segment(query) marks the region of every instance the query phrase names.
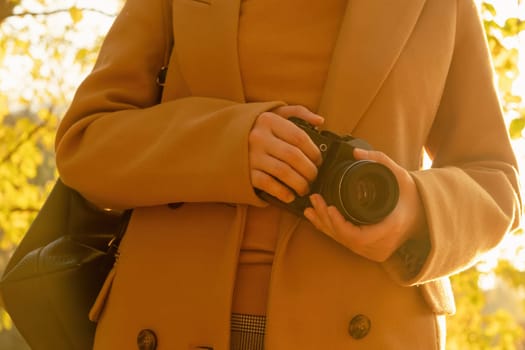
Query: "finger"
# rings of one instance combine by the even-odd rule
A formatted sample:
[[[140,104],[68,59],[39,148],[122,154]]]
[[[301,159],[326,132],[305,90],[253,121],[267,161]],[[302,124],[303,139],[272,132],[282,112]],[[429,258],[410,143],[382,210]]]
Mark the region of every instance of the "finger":
[[[316,144],[312,140],[305,131],[294,124],[283,119],[281,121],[277,121],[272,129],[273,134],[280,139],[296,147],[302,151],[311,162],[318,166],[322,163],[322,159],[321,152]]]
[[[305,215],[318,229],[326,234],[340,244],[353,251],[352,238],[361,229],[346,221],[344,217],[340,214],[336,207],[332,206],[327,206],[321,196],[317,195],[313,195],[310,197],[313,207],[312,212],[308,211],[305,211]]]
[[[335,206],[326,207],[323,198],[312,195],[311,200],[313,208],[307,208],[304,212],[305,217],[319,230],[323,232],[339,243],[355,253],[373,261],[381,262],[386,260],[393,250],[385,248],[380,244],[377,248],[377,242],[384,233],[385,229],[377,225],[373,225],[361,227],[353,224],[345,219]],[[328,218],[323,218],[325,212]]]
[[[332,222],[328,213],[328,208],[323,198],[318,194],[314,194],[310,196],[310,201],[314,210],[319,218],[320,224],[323,228],[323,232],[333,237],[335,232]]]
[[[317,168],[305,154],[296,146],[284,141],[275,135],[272,129],[281,129],[275,126],[281,123],[282,127],[289,128],[296,132],[295,126],[278,116],[268,112],[260,115],[256,123],[249,136],[249,147],[250,165],[251,169],[258,170],[276,178],[301,195],[306,195],[309,191],[309,182],[313,181],[317,174]]]
[[[294,200],[295,196],[290,189],[271,176],[264,172],[259,170],[252,170],[251,175],[252,183],[253,187],[267,193],[281,201],[286,203],[290,203]]]
[[[399,184],[403,183],[408,175],[406,171],[393,160],[384,153],[379,151],[367,150],[363,149],[355,148],[353,153],[355,158],[358,160],[368,160],[376,162],[385,166],[393,173],[396,179]]]
[[[384,224],[357,226],[348,221],[339,213],[335,207],[329,207],[328,211],[334,226],[338,242],[357,254],[373,261],[381,262],[386,260],[391,254],[393,250],[388,242],[389,240],[384,238],[386,229]]]
[[[354,224],[346,219],[333,205],[327,208],[328,214],[334,227],[335,231],[338,235],[345,243],[345,245],[353,249],[360,246],[366,246],[372,244],[385,235],[385,231],[390,233],[393,230],[390,223],[384,221],[377,224],[359,226]]]
[[[316,229],[322,232],[325,232],[325,229],[317,213],[313,208],[309,207],[304,210],[304,216],[313,224]]]
[[[309,123],[315,126],[321,126],[324,122],[324,118],[319,115],[314,113],[307,108],[303,106],[299,105],[291,105],[289,106],[285,106],[279,107],[273,110],[273,112],[287,119],[293,116],[297,117],[304,120]]]
[[[361,235],[361,227],[355,225],[349,221],[346,220],[344,216],[340,213],[336,207],[332,206],[327,208],[328,216],[329,216],[337,236],[341,238],[345,243],[345,245],[349,246],[349,242],[353,242],[355,239],[355,237]]]
[[[384,153],[379,151],[360,149],[362,148],[355,148],[353,153],[354,157],[358,160],[371,160],[384,165],[391,169],[397,167],[397,164],[389,157]]]
[[[252,169],[261,171],[275,178],[285,185],[292,189],[298,194],[302,196],[309,193],[309,181],[286,162],[274,157],[270,154],[265,154],[253,159]]]
[[[318,170],[317,166],[297,147],[278,139],[268,145],[266,150],[268,154],[284,162],[292,167],[297,172],[308,182],[313,182],[317,176]]]
[[[256,124],[250,134],[250,142],[256,143],[270,143],[267,141],[261,139],[269,137],[265,131],[270,131],[272,135],[284,141],[297,147],[316,165],[320,165],[322,161],[321,152],[307,134],[297,126],[278,115],[271,112],[262,113],[257,119]]]

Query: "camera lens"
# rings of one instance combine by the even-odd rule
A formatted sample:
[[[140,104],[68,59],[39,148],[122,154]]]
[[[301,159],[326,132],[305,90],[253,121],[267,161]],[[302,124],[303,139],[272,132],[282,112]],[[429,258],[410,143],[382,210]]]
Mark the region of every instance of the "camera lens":
[[[336,206],[347,219],[357,224],[371,224],[379,222],[393,210],[397,203],[399,192],[397,182],[393,173],[385,166],[376,162],[365,160],[353,162],[345,162],[337,167],[334,172],[333,180],[325,190],[330,193],[328,201]]]
[[[378,182],[376,178],[370,178],[366,178],[358,179],[351,189],[356,192],[352,195],[356,199],[359,206],[365,208],[371,208],[375,204],[377,204],[377,192]]]

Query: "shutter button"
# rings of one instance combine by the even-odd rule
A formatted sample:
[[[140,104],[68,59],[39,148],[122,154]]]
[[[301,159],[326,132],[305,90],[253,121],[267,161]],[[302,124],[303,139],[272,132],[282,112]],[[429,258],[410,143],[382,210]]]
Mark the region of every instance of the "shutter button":
[[[149,329],[145,329],[140,331],[137,337],[137,341],[138,349],[141,350],[155,350],[157,347],[157,339],[156,334],[151,330]]]

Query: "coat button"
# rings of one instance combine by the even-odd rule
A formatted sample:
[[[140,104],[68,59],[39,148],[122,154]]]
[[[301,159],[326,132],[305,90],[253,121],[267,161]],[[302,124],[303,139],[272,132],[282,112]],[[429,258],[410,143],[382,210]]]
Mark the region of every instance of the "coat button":
[[[156,334],[151,330],[149,329],[145,329],[140,331],[137,337],[137,341],[138,349],[141,350],[155,350],[157,347],[157,339]]]
[[[350,335],[355,339],[361,339],[365,337],[369,333],[371,326],[371,322],[369,318],[361,314],[359,314],[352,318],[349,324],[349,328],[348,330]]]

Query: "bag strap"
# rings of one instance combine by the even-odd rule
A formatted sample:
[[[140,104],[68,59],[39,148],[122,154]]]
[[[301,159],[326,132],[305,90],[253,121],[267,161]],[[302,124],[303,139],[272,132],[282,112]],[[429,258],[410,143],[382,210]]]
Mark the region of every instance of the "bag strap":
[[[121,218],[121,224],[119,229],[114,237],[108,244],[108,253],[112,256],[117,257],[118,253],[118,249],[121,242],[127,229],[128,224],[133,211],[132,209],[129,209],[124,211]]]
[[[165,46],[166,48],[164,58],[164,63],[159,72],[157,78],[157,83],[161,88],[161,97],[162,95],[162,90],[166,82],[168,67],[174,43],[172,27],[171,13],[172,9],[172,0],[163,0],[162,19],[164,28],[164,32],[167,34],[166,37]]]

